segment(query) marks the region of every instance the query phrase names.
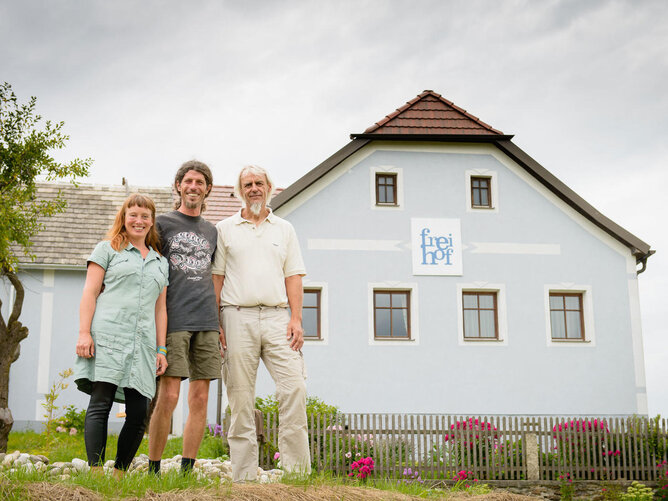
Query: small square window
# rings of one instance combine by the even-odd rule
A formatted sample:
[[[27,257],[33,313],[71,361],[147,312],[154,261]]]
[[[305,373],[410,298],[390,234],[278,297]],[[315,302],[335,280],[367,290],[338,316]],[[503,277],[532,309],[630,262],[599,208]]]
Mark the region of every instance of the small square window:
[[[376,193],[376,205],[388,205],[397,206],[397,174],[385,173],[376,173],[375,177]]]
[[[475,208],[492,208],[491,189],[491,177],[470,176],[471,184],[471,206]]]
[[[498,317],[497,292],[484,292],[464,291],[462,296],[464,328],[464,339],[498,339]]]
[[[374,335],[375,339],[410,339],[410,291],[374,290]]]
[[[583,297],[582,293],[564,293],[550,292],[549,297],[551,336],[553,340],[585,340],[583,306]]]

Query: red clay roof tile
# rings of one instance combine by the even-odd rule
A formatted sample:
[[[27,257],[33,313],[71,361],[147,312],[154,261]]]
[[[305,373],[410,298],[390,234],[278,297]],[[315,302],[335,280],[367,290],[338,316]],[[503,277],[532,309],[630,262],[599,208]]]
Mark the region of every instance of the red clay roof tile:
[[[365,130],[364,134],[422,135],[426,134],[479,135],[504,135],[501,131],[495,129],[440,95],[430,90],[425,91],[375,124]]]

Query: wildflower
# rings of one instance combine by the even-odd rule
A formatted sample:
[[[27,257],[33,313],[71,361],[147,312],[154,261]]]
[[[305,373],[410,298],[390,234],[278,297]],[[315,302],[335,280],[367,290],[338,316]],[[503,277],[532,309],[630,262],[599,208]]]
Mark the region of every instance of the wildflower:
[[[72,436],[77,434],[77,429],[73,427],[69,429],[69,435]]]
[[[274,455],[273,459],[276,461],[280,459],[280,452],[276,452]]]
[[[345,453],[345,457],[349,459],[353,456],[352,455],[351,451],[349,451]]]

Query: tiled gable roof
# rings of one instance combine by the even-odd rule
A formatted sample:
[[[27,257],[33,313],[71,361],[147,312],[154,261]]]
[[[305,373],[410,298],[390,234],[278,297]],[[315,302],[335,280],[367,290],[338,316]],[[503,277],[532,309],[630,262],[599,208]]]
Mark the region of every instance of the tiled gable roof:
[[[648,257],[655,253],[648,244],[607,218],[574,192],[518,147],[511,142],[512,136],[505,135],[431,90],[426,90],[410,101],[369,128],[363,133],[352,133],[350,142],[285,189],[273,202],[273,207],[277,210],[331,172],[336,167],[362,149],[376,141],[463,142],[492,144],[511,158],[558,197],[584,217],[628,247],[638,262],[643,263],[643,270]]]
[[[363,134],[386,135],[443,135],[503,135],[503,133],[493,128],[440,95],[430,90],[426,90],[400,108],[365,130]]]
[[[40,218],[45,228],[33,238],[33,246],[31,252],[36,256],[34,261],[23,255],[19,260],[21,264],[73,266],[85,266],[86,259],[96,244],[103,239],[107,231],[111,226],[117,211],[129,193],[139,192],[153,198],[158,213],[166,212],[172,208],[171,188],[154,188],[92,185],[81,184],[77,187],[70,184],[38,183],[37,195],[39,199],[55,199],[59,190],[68,202],[67,210],[48,218]]]

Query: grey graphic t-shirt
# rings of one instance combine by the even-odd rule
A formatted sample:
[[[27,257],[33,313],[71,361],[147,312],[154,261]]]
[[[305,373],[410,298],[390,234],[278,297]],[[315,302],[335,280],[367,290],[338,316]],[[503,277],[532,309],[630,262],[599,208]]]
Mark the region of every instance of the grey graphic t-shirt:
[[[168,332],[181,331],[203,331],[218,330],[218,314],[214,289],[211,274],[212,261],[215,254],[217,239],[217,231],[213,225],[200,216],[194,217],[176,211],[156,217],[156,228],[161,238],[162,254],[167,258],[169,265],[169,284],[167,291]]]

